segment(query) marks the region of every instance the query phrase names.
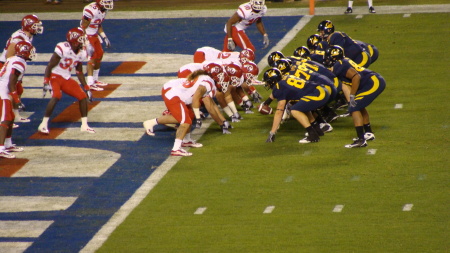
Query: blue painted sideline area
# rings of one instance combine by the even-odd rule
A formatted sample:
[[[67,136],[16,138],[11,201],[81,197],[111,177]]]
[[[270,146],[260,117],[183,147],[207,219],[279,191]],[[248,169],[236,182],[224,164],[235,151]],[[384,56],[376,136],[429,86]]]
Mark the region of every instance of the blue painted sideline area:
[[[20,177],[0,178],[0,196],[17,196],[75,197],[76,201],[65,210],[51,211],[0,212],[0,221],[54,221],[39,237],[0,237],[0,245],[5,242],[32,243],[25,252],[79,252],[101,228],[167,158],[173,143],[174,131],[170,129],[160,128],[157,136],[151,138],[145,135],[135,140],[115,140],[106,138],[102,140],[68,139],[61,138],[53,139],[29,139],[35,132],[42,118],[48,100],[40,97],[24,98],[24,103],[35,112],[30,116],[31,122],[20,126],[14,133],[14,142],[26,148],[52,147],[59,149],[73,150],[87,148],[94,150],[109,151],[120,154],[120,158],[99,177]],[[113,19],[105,21],[104,28],[114,46],[105,53],[118,53],[179,54],[192,55],[198,47],[209,46],[221,49],[224,35],[223,29],[226,18],[174,18],[172,19],[135,19],[131,20]],[[78,25],[78,20],[61,21],[44,19],[45,33],[34,38],[34,44],[39,53],[52,53],[56,44],[64,39],[67,30]],[[271,31],[271,43],[274,45],[299,22],[302,16],[287,16],[285,17],[267,17],[265,22],[267,30]],[[123,122],[121,114],[117,114],[117,121],[105,122],[97,122],[90,116],[90,127],[107,129],[119,129],[115,134],[119,135],[131,129],[142,128],[142,124],[134,122]],[[126,77],[131,80],[135,77],[174,77],[175,73],[171,72],[166,74],[150,73],[115,75],[110,73],[122,62],[118,61],[104,62],[101,75],[111,78],[118,77]],[[131,103],[161,102],[161,98],[153,94],[147,94],[143,91],[142,96],[116,96],[97,99],[102,103],[112,102]],[[18,21],[0,21],[0,42],[8,39],[9,35],[21,27]],[[54,111],[53,116],[60,114],[76,100],[64,96]],[[253,26],[247,33],[258,48],[262,48],[262,37]],[[62,122],[51,123],[51,127],[79,127],[79,123]],[[270,51],[259,49],[256,54],[258,62]],[[26,87],[25,93],[41,88],[37,83]],[[61,168],[72,162],[61,159],[60,164]],[[36,62],[31,64],[45,66],[46,62]],[[43,77],[43,73],[30,75],[36,77]],[[59,170],[58,166],[48,169]],[[114,116],[115,111],[107,112]],[[46,164],[45,159],[39,163]],[[26,150],[22,155],[26,157]]]

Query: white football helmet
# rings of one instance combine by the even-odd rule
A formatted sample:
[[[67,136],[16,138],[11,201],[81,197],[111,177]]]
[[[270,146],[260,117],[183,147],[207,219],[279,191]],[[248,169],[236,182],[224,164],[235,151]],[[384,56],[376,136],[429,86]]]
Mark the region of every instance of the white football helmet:
[[[96,0],[97,4],[104,8],[104,9],[108,10],[112,10],[114,5],[114,4],[113,0]]]
[[[263,9],[265,5],[265,0],[250,0],[250,4],[251,4],[253,10],[255,11],[259,11],[263,10]]]

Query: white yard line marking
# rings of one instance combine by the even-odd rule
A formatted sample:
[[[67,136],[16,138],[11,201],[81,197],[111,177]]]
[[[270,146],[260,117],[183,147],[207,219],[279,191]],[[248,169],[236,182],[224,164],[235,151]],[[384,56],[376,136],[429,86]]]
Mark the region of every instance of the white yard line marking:
[[[403,108],[403,104],[395,104],[394,109],[402,109]]]
[[[0,252],[8,252],[13,253],[25,252],[26,249],[32,245],[32,242],[0,242]]]
[[[193,213],[196,215],[201,215],[206,211],[207,207],[200,207]]]
[[[15,221],[9,220],[7,221],[0,221],[0,237],[29,237],[36,238],[40,236],[53,222],[53,221],[26,220],[22,221]]]
[[[367,154],[368,155],[375,155],[377,151],[377,149],[368,149]]]
[[[263,212],[264,214],[268,214],[272,213],[275,208],[275,206],[267,206]]]
[[[342,211],[344,207],[344,205],[336,205],[332,211],[333,212],[337,213],[342,212]]]
[[[57,211],[64,210],[70,207],[74,203],[77,198],[75,197],[55,197],[33,196],[0,196],[0,213],[24,212],[45,211]]]
[[[411,211],[414,205],[412,204],[406,204],[404,205],[402,210],[405,211]]]

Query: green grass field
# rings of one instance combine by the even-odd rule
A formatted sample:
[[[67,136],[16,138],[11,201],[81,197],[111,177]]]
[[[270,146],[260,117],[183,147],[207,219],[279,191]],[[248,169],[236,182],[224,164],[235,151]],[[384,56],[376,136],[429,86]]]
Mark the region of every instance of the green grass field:
[[[450,57],[447,49],[450,42],[450,13],[435,14],[413,14],[408,18],[399,15],[365,15],[363,19],[342,15],[329,17],[340,31],[344,31],[354,38],[377,45],[381,56],[370,68],[386,78],[387,88],[368,108],[376,138],[367,148],[355,149],[344,148],[355,134],[351,118],[342,118],[333,123],[334,131],[324,136],[319,143],[302,145],[297,142],[304,136],[304,129],[293,119],[282,125],[274,143],[265,143],[273,117],[258,114],[246,115],[243,121],[236,123],[232,135],[222,135],[214,123],[201,138],[204,148],[193,150],[194,157],[182,158],[100,248],[99,252],[321,252],[446,252],[450,251],[449,234],[449,103]],[[315,17],[282,52],[289,56],[297,46],[304,45],[308,36],[314,33],[317,25],[325,17]],[[200,207],[208,207],[202,215],[193,214]],[[402,211],[405,204],[414,204],[411,211]],[[332,212],[336,205],[344,205],[342,212]],[[262,213],[269,206],[276,206],[271,214]],[[266,99],[269,93],[259,86],[259,90]],[[395,104],[403,104],[403,109],[395,109]],[[368,154],[369,149],[376,154]]]

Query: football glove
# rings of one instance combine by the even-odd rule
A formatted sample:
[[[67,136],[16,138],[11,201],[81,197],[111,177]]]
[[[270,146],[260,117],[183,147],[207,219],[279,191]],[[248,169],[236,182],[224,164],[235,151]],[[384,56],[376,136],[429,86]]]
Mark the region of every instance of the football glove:
[[[17,105],[19,110],[24,111],[25,111],[25,107],[26,108],[24,104],[22,103],[24,102],[21,102]]]
[[[92,102],[93,100],[93,96],[91,91],[89,89],[88,91],[87,89],[86,94],[88,97],[89,102]]]
[[[269,135],[266,141],[266,143],[270,143],[275,141],[275,133],[269,132]]]
[[[261,103],[261,100],[264,98],[256,91],[251,95],[254,103]]]
[[[232,38],[228,38],[228,42],[227,46],[228,50],[233,51],[235,48],[235,44]]]
[[[265,49],[269,46],[270,42],[269,39],[268,34],[264,34],[263,39],[263,45],[264,45],[263,49]]]
[[[196,119],[195,122],[195,128],[201,128],[202,124],[202,119]]]
[[[111,47],[111,43],[109,39],[105,36],[106,37],[101,38],[104,40],[106,48],[110,48]]]
[[[51,85],[50,87],[49,83],[44,83],[43,88],[43,97],[44,99],[47,93],[47,91],[51,92],[52,90]]]
[[[253,108],[253,105],[251,101],[249,100],[246,101],[245,100],[242,106],[242,107],[244,110],[246,114],[250,114],[255,113],[250,109]]]
[[[357,104],[355,100],[355,95],[350,95],[349,107],[356,107]]]

